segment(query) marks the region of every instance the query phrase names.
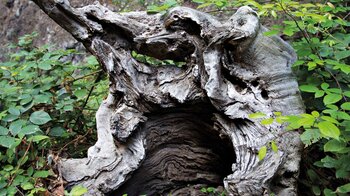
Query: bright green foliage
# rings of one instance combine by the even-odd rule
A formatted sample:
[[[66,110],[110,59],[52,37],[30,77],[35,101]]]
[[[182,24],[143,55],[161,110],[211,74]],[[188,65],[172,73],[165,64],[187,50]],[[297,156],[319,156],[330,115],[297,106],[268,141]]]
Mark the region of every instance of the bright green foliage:
[[[217,188],[211,187],[204,187],[199,190],[203,193],[206,193],[207,195],[216,196],[224,196],[226,195],[225,192],[221,192],[216,189]]]
[[[76,138],[76,144],[85,139],[84,134],[95,127],[93,116],[103,95],[98,92],[106,92],[106,82],[96,85],[93,81],[100,72],[98,64],[95,58],[90,57],[86,59],[83,65],[73,65],[69,59],[73,54],[78,55],[74,50],[53,50],[46,46],[36,48],[32,46],[33,38],[37,35],[33,34],[20,38],[18,44],[12,47],[16,52],[9,55],[7,61],[0,63],[0,167],[0,195],[38,195],[46,192],[47,180],[54,174],[46,160],[50,148],[55,155],[67,148],[61,149],[66,143]],[[76,146],[75,152],[85,152],[87,147]],[[70,195],[77,195],[74,193],[83,193],[82,189],[73,189]],[[96,86],[96,90],[92,93],[92,86]],[[85,104],[88,97],[93,100]],[[75,154],[71,156],[82,156],[83,154]]]
[[[274,142],[276,141],[272,141],[267,144],[269,145],[262,146],[258,151],[258,156],[257,154],[259,161],[262,161],[266,156],[268,151],[271,150],[275,153],[279,152],[278,151],[278,147],[276,143]]]
[[[178,5],[179,5],[179,4],[177,0],[166,0],[160,5],[156,5],[156,4],[148,6],[147,8],[147,12],[150,13],[159,13],[163,14],[169,9]]]
[[[268,147],[264,146],[260,148],[258,152],[258,157],[260,161],[264,159],[267,153],[267,148]]]
[[[172,60],[167,59],[165,60],[160,60],[153,57],[152,57],[145,55],[139,54],[135,51],[131,51],[133,52],[131,54],[133,58],[134,58],[138,61],[146,64],[150,66],[174,66],[181,67],[187,63],[183,62],[179,62]]]
[[[65,192],[65,196],[81,196],[89,191],[88,190],[88,189],[82,186],[78,185],[76,186],[74,186],[70,192],[66,191]]]
[[[249,118],[254,119],[261,118],[266,116],[266,114],[259,112],[255,113],[253,113],[248,115]]]

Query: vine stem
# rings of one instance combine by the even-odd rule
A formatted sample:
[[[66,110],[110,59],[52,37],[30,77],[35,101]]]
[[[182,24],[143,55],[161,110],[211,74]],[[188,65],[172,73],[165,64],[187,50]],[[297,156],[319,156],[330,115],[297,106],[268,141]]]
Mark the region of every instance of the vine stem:
[[[85,108],[90,98],[95,86],[94,85],[90,88],[89,93],[82,107],[80,115],[78,115],[78,116],[73,127],[73,128],[76,127]],[[73,140],[67,143],[61,148],[57,151],[59,155],[61,153],[63,149],[67,147],[69,145],[77,141],[82,138],[86,137],[90,132],[88,130],[84,135],[80,136],[79,136]],[[95,84],[101,80],[103,72],[100,72],[103,70],[100,70],[90,74],[91,75],[98,73],[99,73],[96,78],[94,82],[94,84]]]
[[[94,75],[98,73],[102,72],[102,69],[97,70],[99,71],[92,72],[88,74],[75,78],[72,80],[67,81],[70,82],[74,82],[81,79],[85,78],[89,76]]]
[[[8,183],[8,185],[11,185],[13,181],[16,176],[16,174],[20,166],[22,161],[24,160],[28,153],[32,143],[32,140],[31,140],[27,147],[25,152],[23,156],[18,163],[18,164],[15,170],[14,174],[11,178]]]
[[[80,135],[74,139],[65,144],[64,146],[57,151],[57,155],[59,155],[63,150],[64,149],[69,145],[77,141],[82,138],[86,137],[90,132],[91,131],[88,131],[83,135],[82,136]]]
[[[90,89],[87,97],[85,100],[83,105],[81,109],[80,115],[78,115],[78,116],[73,127],[74,128],[76,127],[80,119],[81,115],[83,115],[83,112],[88,102],[88,101],[90,98],[95,87],[95,84],[100,81],[102,78],[103,72],[101,72],[101,69],[98,73],[98,74],[93,84],[94,84]]]

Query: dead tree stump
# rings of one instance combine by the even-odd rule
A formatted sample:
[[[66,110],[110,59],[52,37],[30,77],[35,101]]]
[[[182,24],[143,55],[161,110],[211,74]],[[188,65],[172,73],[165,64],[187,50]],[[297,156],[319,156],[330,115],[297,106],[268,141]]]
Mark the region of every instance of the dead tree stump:
[[[260,24],[256,13],[250,7],[241,7],[228,21],[221,21],[210,15],[185,7],[177,7],[163,15],[159,14],[150,15],[145,12],[115,13],[98,3],[80,8],[72,8],[67,0],[33,0],[40,8],[84,45],[95,56],[109,75],[110,83],[109,97],[102,103],[96,115],[98,140],[95,145],[88,149],[88,158],[62,160],[59,164],[59,171],[69,185],[81,184],[89,189],[90,195],[120,195],[126,193],[130,195],[163,195],[167,194],[180,195],[199,195],[201,186],[223,186],[229,195],[262,195],[273,193],[280,195],[296,195],[296,183],[299,167],[301,143],[297,132],[287,132],[284,126],[276,123],[266,126],[261,125],[258,120],[247,118],[250,113],[261,112],[273,118],[275,112],[281,112],[285,115],[297,114],[303,112],[303,105],[299,94],[298,85],[291,72],[291,66],[296,58],[295,51],[285,42],[277,36],[267,37],[262,34],[266,29]],[[133,58],[132,52],[149,56],[162,60],[167,59],[185,63],[183,67],[170,66],[153,66]],[[257,156],[258,149],[274,140],[278,146],[278,153],[268,149],[266,157],[260,161]]]

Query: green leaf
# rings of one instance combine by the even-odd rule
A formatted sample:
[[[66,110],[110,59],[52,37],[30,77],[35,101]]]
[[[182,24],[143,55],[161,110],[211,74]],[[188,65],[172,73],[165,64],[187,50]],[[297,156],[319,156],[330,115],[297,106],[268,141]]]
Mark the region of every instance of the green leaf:
[[[324,151],[327,152],[338,152],[342,150],[346,147],[346,143],[336,140],[333,139],[333,140],[328,141],[324,146]]]
[[[346,110],[350,110],[350,102],[346,102],[342,104],[341,107],[342,109]]]
[[[208,187],[207,189],[208,193],[214,193],[216,191],[214,187]]]
[[[310,178],[311,182],[317,182],[319,179],[319,177],[314,170],[310,169],[307,169],[307,176]]]
[[[265,146],[264,146],[260,148],[258,153],[258,157],[260,161],[264,159],[266,155],[267,151],[267,147]]]
[[[341,94],[342,90],[341,92],[341,89],[337,88],[331,88],[327,89],[327,92],[331,92],[337,94]]]
[[[337,169],[336,172],[336,178],[341,178],[345,179],[348,178],[348,177],[350,173],[349,171],[346,170],[348,169],[343,168],[345,169],[341,168],[343,169]]]
[[[326,106],[326,107],[331,109],[334,110],[338,110],[339,109],[338,106],[331,104],[327,105]]]
[[[7,135],[9,131],[9,130],[2,126],[0,126],[0,136],[3,135]]]
[[[255,113],[253,113],[248,115],[249,118],[254,119],[261,118],[266,116],[266,114],[259,112]]]
[[[282,112],[273,112],[275,116],[281,116],[282,114]]]
[[[28,176],[32,176],[34,172],[34,168],[32,166],[27,169],[27,174]]]
[[[325,96],[323,100],[324,104],[326,105],[336,103],[342,99],[342,96],[339,94],[329,94]]]
[[[327,90],[329,88],[329,84],[327,83],[323,83],[322,82],[321,87],[323,90]]]
[[[20,115],[20,110],[18,108],[12,107],[8,109],[8,112],[13,115],[18,116]]]
[[[339,128],[332,123],[327,121],[323,121],[323,122],[318,123],[318,128],[319,128],[321,133],[323,136],[333,138],[338,140],[340,135],[340,131]]]
[[[51,96],[47,94],[42,94],[34,96],[34,101],[36,104],[41,103],[51,103]]]
[[[308,85],[302,85],[299,87],[301,91],[306,92],[310,92],[310,93],[319,91],[319,90],[316,86]]]
[[[307,65],[308,65],[308,69],[309,71],[315,69],[317,65],[316,62],[315,62],[311,61],[313,62],[308,62]]]
[[[33,112],[30,117],[30,121],[35,124],[40,125],[42,125],[50,121],[51,120],[52,120],[48,113],[47,113],[43,111],[35,111],[37,112]]]
[[[296,67],[301,65],[305,63],[305,61],[299,60],[297,60],[293,65],[293,67]]]
[[[350,50],[347,50],[343,51],[335,51],[334,54],[336,59],[339,60],[346,58],[350,56]]]
[[[88,189],[80,185],[77,186],[74,186],[71,191],[70,194],[76,196],[80,196],[86,193],[87,193],[88,190],[86,190]]]
[[[6,116],[2,118],[2,121],[9,122],[11,122],[19,118],[18,117],[17,115],[7,114]]]
[[[278,147],[274,141],[271,142],[271,147],[274,152],[277,153],[278,151]]]
[[[350,120],[350,115],[348,113],[341,111],[336,111],[334,114],[335,118],[339,119]]]
[[[314,194],[315,195],[321,195],[321,191],[319,187],[317,186],[312,186],[312,191]]]
[[[23,127],[20,133],[21,134],[25,135],[29,135],[37,132],[41,130],[40,129],[38,125],[30,125]]]
[[[320,118],[326,121],[328,121],[335,124],[339,124],[339,122],[335,119],[331,117],[327,116],[323,116]]]
[[[313,117],[318,118],[320,116],[319,112],[315,111],[313,111],[311,112],[312,116],[315,116]]]
[[[215,1],[215,5],[218,7],[223,7],[224,5],[225,4],[221,1]]]
[[[36,171],[33,176],[35,178],[45,178],[49,176],[50,174],[50,172],[48,171]]]
[[[33,136],[32,136],[28,139],[29,141],[38,142],[42,140],[49,139],[49,137],[44,135],[35,135]]]
[[[21,132],[22,128],[22,126],[23,126],[28,122],[24,120],[18,120],[13,122],[12,122],[9,127],[9,129],[12,135],[15,136],[20,132]]]
[[[75,91],[74,90],[74,95],[78,97],[80,99],[81,99],[88,95],[88,91],[85,89],[80,89]]]
[[[288,119],[286,121],[289,123],[287,129],[290,130],[297,129],[301,127],[303,125],[299,124],[299,120],[302,118],[299,116],[288,116]]]
[[[261,123],[263,125],[269,125],[273,123],[274,119],[272,118],[269,118],[261,120],[260,124]]]
[[[337,160],[331,157],[330,158],[328,155],[322,159],[321,160],[322,165],[323,163],[323,167],[330,168],[335,168],[337,165]]]
[[[338,70],[339,69],[346,74],[349,74],[350,72],[350,65],[344,64],[338,63],[340,64],[335,65],[333,68],[334,70]]]
[[[38,63],[38,68],[45,70],[50,70],[52,68],[51,63],[50,61],[43,61]]]
[[[277,18],[277,14],[275,10],[271,10],[270,12],[273,17],[276,18]]]
[[[49,133],[50,136],[62,137],[66,133],[65,129],[64,129],[61,127],[55,127],[51,129]]]
[[[315,98],[318,98],[324,96],[325,92],[323,90],[319,90],[315,92]]]
[[[288,121],[289,118],[286,116],[279,116],[275,119],[277,123],[281,124],[287,121]]]
[[[73,111],[73,106],[71,105],[65,105],[63,108],[64,111]]]
[[[337,188],[336,192],[339,193],[349,193],[350,191],[350,183],[346,184]]]
[[[295,31],[294,32],[294,28],[286,28],[283,30],[283,34],[287,35],[288,36],[292,36],[293,35]]]
[[[4,171],[9,171],[13,170],[14,167],[11,165],[5,165],[3,168]]]
[[[17,191],[16,187],[12,186],[11,186],[7,188],[7,194],[5,195],[11,195],[11,196],[16,194],[17,192]]]
[[[23,190],[30,190],[34,188],[34,185],[32,183],[28,182],[25,182],[21,184],[21,188],[23,188]]]
[[[324,189],[323,193],[324,193],[325,196],[336,196],[337,194],[332,191],[333,190],[328,189]]]
[[[313,125],[315,121],[315,117],[309,114],[302,114],[299,116],[303,117],[297,121],[299,125],[301,125],[305,127],[309,127],[313,126]]]
[[[277,30],[269,30],[271,31],[267,31],[263,33],[263,35],[268,36],[272,36],[277,34],[280,32]]]
[[[16,144],[17,140],[16,138],[8,136],[0,136],[0,146],[2,146],[6,148],[10,148],[14,145]]]
[[[300,138],[305,145],[308,146],[314,143],[315,143],[321,139],[321,135],[319,129],[306,129],[300,136]]]
[[[194,2],[200,4],[204,3],[206,0],[191,0]]]

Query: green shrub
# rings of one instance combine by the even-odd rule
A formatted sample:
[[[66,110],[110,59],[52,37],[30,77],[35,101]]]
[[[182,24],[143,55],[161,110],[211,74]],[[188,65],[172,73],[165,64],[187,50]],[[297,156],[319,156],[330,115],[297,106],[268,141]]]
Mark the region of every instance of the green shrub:
[[[87,57],[81,65],[73,65],[69,59],[74,55],[79,55],[75,50],[52,50],[48,45],[37,48],[31,44],[36,33],[20,38],[18,44],[12,47],[16,51],[8,56],[8,61],[0,63],[0,166],[0,195],[14,195],[18,193],[33,195],[46,191],[47,179],[54,174],[50,166],[55,155],[59,155],[62,151],[79,153],[70,156],[82,156],[86,148],[95,139],[87,135],[95,129],[94,114],[101,100],[107,91],[107,81],[102,81],[93,93],[94,80],[101,72],[95,57]],[[75,151],[67,151],[67,147],[76,146]],[[82,142],[87,144],[81,146]],[[89,138],[91,142],[87,142]]]

